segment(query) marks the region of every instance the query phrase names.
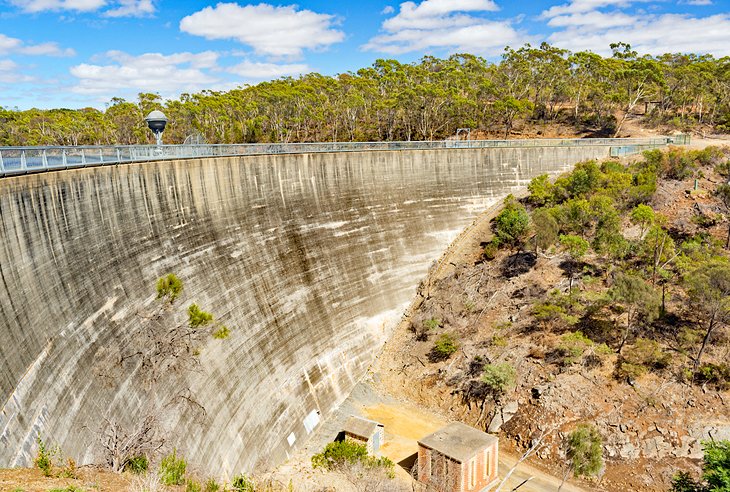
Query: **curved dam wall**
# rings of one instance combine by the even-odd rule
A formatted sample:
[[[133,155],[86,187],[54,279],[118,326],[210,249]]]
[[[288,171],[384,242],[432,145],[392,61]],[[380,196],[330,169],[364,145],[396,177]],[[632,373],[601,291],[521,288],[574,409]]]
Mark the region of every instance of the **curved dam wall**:
[[[430,265],[477,213],[539,173],[557,173],[582,160],[608,156],[609,148],[584,146],[280,155],[181,160],[92,168],[0,179],[0,467],[31,464],[39,434],[82,463],[101,461],[101,437],[113,423],[123,432],[133,432],[145,415],[154,415],[158,433],[202,470],[228,475],[282,462],[347,395],[387,339],[389,327],[398,319]],[[165,346],[184,322],[186,307],[194,301],[230,328],[230,337],[220,340],[207,335],[187,344]],[[171,306],[156,298],[155,281],[167,273],[175,273],[185,285],[180,298]]]

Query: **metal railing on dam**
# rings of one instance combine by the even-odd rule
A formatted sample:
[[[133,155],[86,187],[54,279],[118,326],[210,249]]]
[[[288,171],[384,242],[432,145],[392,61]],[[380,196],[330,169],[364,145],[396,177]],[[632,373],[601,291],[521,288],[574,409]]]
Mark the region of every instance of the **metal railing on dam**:
[[[0,147],[0,177],[73,168],[173,159],[259,155],[317,153],[451,149],[562,147],[605,146],[611,148],[610,155],[621,156],[675,143],[680,144],[688,143],[688,138],[683,135],[673,137],[615,139],[611,138],[581,139],[488,140],[399,141],[369,142],[332,142],[310,143],[169,145],[105,146],[58,146]]]

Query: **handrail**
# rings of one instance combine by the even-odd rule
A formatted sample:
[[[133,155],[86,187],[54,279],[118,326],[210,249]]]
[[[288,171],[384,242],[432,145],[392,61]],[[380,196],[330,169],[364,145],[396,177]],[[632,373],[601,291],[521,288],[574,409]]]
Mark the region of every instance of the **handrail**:
[[[621,154],[634,147],[643,149],[661,147],[673,143],[687,143],[685,136],[673,137],[614,139],[610,138],[582,139],[486,140],[454,140],[394,142],[390,141],[372,142],[267,143],[233,144],[171,145],[57,146],[0,147],[0,177],[22,174],[74,168],[160,160],[255,155],[379,151],[461,149],[601,146],[624,148]]]

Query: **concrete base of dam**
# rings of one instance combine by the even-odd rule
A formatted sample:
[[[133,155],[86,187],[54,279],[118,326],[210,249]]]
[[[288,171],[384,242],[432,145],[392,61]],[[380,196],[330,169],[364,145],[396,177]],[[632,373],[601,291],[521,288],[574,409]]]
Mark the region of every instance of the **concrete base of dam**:
[[[155,416],[158,435],[196,466],[225,476],[279,463],[307,439],[319,420],[344,400],[382,346],[430,265],[476,214],[538,174],[562,172],[581,160],[608,157],[608,146],[585,146],[373,152],[257,156],[153,162],[3,178],[0,188],[0,466],[30,465],[39,435],[82,463],[101,461],[103,436],[111,424],[132,433],[144,416]],[[186,308],[195,302],[231,330],[225,340],[198,333],[190,344],[175,345],[169,340],[186,321]],[[185,284],[180,298],[171,306],[156,298],[155,281],[174,272]]]

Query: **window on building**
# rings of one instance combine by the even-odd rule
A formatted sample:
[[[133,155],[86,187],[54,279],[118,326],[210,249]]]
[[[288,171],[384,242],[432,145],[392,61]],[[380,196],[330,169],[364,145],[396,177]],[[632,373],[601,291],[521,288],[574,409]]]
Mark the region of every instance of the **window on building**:
[[[484,452],[484,468],[483,466],[484,474],[484,479],[488,478],[491,474],[491,468],[490,470],[491,462],[491,458],[489,449],[485,449]]]
[[[476,486],[477,478],[477,461],[476,457],[469,461],[468,477],[469,475],[469,490],[473,490]]]

